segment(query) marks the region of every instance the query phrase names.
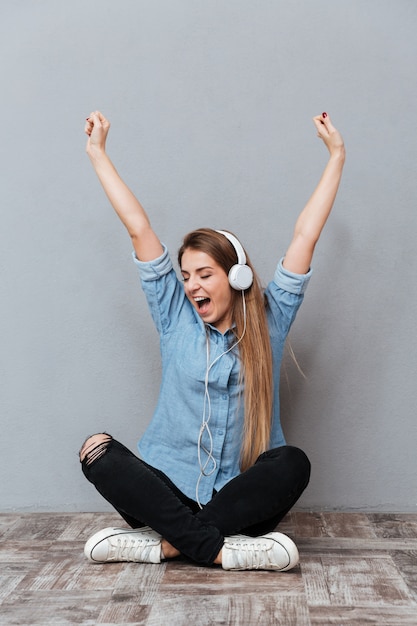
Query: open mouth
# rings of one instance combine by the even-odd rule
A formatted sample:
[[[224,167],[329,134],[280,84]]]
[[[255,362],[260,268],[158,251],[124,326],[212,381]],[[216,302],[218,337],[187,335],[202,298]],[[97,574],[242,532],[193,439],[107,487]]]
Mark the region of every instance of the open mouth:
[[[194,299],[197,305],[199,312],[204,313],[207,309],[210,303],[210,298],[200,297]]]

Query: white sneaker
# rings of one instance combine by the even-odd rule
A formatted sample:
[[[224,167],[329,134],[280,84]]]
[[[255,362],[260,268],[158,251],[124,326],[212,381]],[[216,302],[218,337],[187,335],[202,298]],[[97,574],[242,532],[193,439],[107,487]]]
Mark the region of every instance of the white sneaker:
[[[122,528],[106,528],[94,534],[85,544],[84,553],[89,560],[100,563],[109,562],[118,562],[122,561],[148,563],[161,563],[161,536],[149,527],[143,527],[138,529]]]
[[[284,534],[277,532],[272,532],[262,536],[252,537],[241,535],[226,537],[222,552],[222,568],[228,570],[255,570],[253,569],[284,571],[289,570],[296,566],[299,560],[299,556],[297,548],[293,541]]]

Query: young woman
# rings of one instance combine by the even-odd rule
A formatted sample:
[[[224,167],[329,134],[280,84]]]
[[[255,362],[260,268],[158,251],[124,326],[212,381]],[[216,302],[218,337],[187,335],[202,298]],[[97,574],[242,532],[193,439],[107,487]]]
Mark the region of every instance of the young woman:
[[[220,564],[226,570],[262,569],[289,570],[298,563],[298,551],[292,540],[274,529],[299,498],[309,481],[310,462],[300,449],[285,444],[279,416],[279,372],[285,340],[302,300],[310,277],[313,251],[334,203],[342,172],[345,156],[343,140],[326,113],[313,118],[318,135],[331,154],[318,185],[297,220],[292,241],[266,290],[262,291],[259,280],[240,242],[232,233],[203,228],[187,234],[177,256],[183,281],[177,279],[167,250],[153,230],[144,209],[119,176],[104,149],[110,124],[98,110],[88,116],[84,132],[88,135],[87,152],[107,196],[133,241],[134,257],[153,319],[159,332],[163,368],[159,400],[152,420],[138,446],[140,458],[105,432],[90,436],[81,447],[80,458],[85,476],[125,519],[129,528],[107,528],[96,533],[86,543],[85,554],[93,562],[132,561],[152,564],[181,555],[200,565]]]

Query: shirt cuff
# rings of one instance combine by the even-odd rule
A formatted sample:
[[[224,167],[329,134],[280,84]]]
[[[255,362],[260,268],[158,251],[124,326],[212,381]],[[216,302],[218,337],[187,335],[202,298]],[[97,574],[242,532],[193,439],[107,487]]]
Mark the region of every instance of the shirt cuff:
[[[151,281],[156,280],[162,276],[169,273],[173,267],[172,262],[167,247],[162,242],[163,251],[162,255],[157,258],[150,261],[140,261],[136,256],[134,252],[132,254],[134,262],[139,270],[140,276],[143,281]]]
[[[283,267],[283,263],[284,257],[279,261],[274,277],[274,282],[282,289],[290,293],[298,295],[304,293],[307,287],[312,274],[312,268],[305,274],[298,274],[291,272]]]

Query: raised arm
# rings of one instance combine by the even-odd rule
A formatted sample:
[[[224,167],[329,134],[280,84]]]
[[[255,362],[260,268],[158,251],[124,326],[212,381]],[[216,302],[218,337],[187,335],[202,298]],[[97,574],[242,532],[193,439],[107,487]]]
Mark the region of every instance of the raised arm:
[[[85,129],[88,138],[86,150],[97,175],[110,202],[130,235],[136,255],[141,261],[150,261],[161,255],[163,251],[161,243],[152,228],[148,217],[144,209],[132,192],[122,180],[106,152],[106,140],[110,127],[110,123],[99,111],[95,111],[87,118]]]
[[[283,263],[285,268],[295,273],[304,274],[309,270],[315,246],[332,209],[341,178],[345,159],[345,151],[343,139],[332,123],[328,115],[324,113],[313,118],[318,137],[322,139],[329,151],[330,157],[317,186],[297,220],[295,227],[293,238],[287,251]]]

